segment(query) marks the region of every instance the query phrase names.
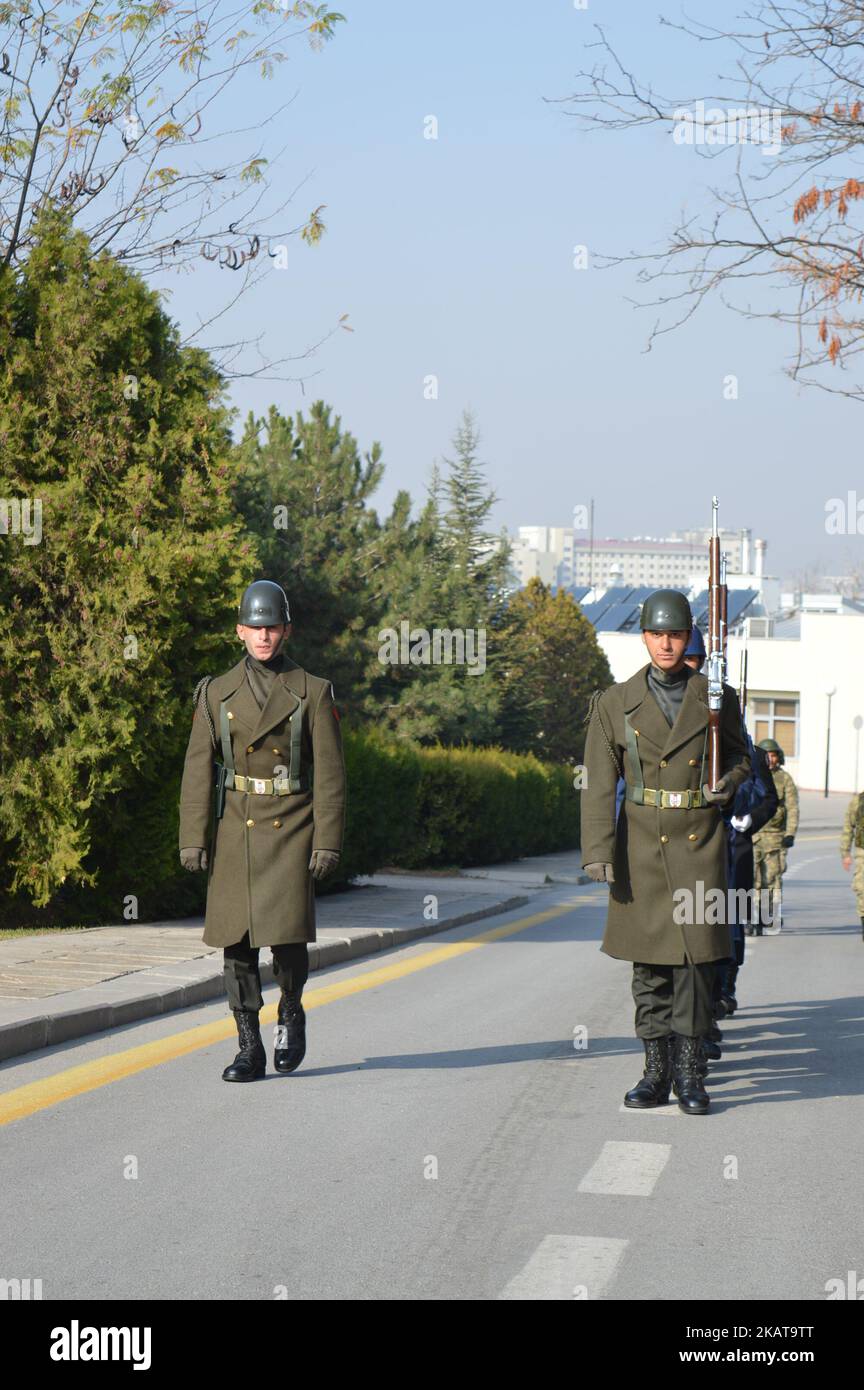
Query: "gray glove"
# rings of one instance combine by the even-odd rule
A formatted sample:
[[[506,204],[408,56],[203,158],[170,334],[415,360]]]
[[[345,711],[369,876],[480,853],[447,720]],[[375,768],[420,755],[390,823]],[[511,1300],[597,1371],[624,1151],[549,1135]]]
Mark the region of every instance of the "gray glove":
[[[308,867],[316,880],[320,880],[334,871],[339,861],[340,856],[338,852],[320,849],[313,850]]]
[[[614,883],[613,866],[608,863],[592,863],[584,866],[584,870],[592,881],[600,883],[606,882],[610,884]]]
[[[730,801],[734,795],[735,789],[728,776],[722,776],[718,783],[716,790],[711,790],[706,782],[702,787],[703,799],[711,805],[724,805]]]
[[[206,849],[202,848],[182,848],[180,851],[180,858],[182,866],[189,871],[207,870],[208,861]]]

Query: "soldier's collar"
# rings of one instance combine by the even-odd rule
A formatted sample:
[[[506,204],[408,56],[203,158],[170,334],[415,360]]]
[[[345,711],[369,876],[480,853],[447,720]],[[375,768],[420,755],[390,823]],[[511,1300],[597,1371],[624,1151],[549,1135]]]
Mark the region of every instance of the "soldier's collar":
[[[283,670],[277,673],[276,679],[297,695],[306,698],[306,671],[289,657],[283,654]],[[246,655],[245,651],[243,656],[224,676],[219,678],[221,688],[220,699],[235,693],[247,678]]]
[[[650,661],[621,685],[624,713],[631,713],[646,699],[649,693],[648,676],[651,666]],[[694,696],[703,703],[707,703],[707,679],[703,673],[687,668],[691,673],[685,689],[685,700],[689,700]]]
[[[664,686],[679,686],[685,683],[693,673],[691,669],[685,662],[680,670],[673,672],[668,672],[658,667],[652,662],[649,666],[649,677],[658,684]]]

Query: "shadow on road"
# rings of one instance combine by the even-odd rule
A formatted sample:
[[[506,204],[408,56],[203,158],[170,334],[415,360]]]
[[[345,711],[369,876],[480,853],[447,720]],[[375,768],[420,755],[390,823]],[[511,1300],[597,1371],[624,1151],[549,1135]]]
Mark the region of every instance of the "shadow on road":
[[[712,1063],[706,1085],[716,1112],[751,1104],[854,1095],[864,1093],[864,998],[852,996],[835,999],[744,1007],[723,1024],[722,1060]],[[634,1037],[611,1036],[590,1038],[586,1050],[574,1049],[571,1039],[525,1042],[457,1050],[376,1056],[332,1067],[304,1069],[290,1077],[292,1082],[359,1070],[400,1070],[461,1069],[540,1061],[555,1063],[579,1061],[579,1066],[592,1069],[596,1064],[620,1056],[631,1055],[638,1066],[643,1048]]]

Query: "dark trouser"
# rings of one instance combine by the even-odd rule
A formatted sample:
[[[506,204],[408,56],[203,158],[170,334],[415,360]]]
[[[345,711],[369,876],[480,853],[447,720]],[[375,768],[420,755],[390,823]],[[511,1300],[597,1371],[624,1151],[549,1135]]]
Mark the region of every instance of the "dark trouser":
[[[712,1003],[716,1006],[722,996],[734,998],[739,965],[734,957],[729,959],[720,961],[715,963],[715,980],[712,995]]]
[[[247,932],[241,941],[224,949],[224,978],[229,1003],[232,1010],[241,1008],[257,1011],[263,1006],[259,968],[259,948],[250,946]],[[302,991],[308,977],[308,951],[306,942],[272,946],[274,976],[283,991]]]
[[[712,1004],[712,990],[716,973],[716,962],[673,965],[633,963],[632,991],[636,1007],[635,1029],[639,1039],[656,1039],[674,1032],[680,1036],[694,1037],[706,1035],[713,1023]]]

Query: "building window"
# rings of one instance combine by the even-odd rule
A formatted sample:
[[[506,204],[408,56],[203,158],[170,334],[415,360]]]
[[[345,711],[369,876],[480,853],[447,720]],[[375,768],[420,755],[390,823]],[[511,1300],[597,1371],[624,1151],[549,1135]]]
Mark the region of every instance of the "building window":
[[[766,738],[772,738],[779,744],[787,758],[797,758],[799,713],[799,697],[785,695],[781,696],[758,696],[749,701],[749,722],[754,740],[757,744]]]

